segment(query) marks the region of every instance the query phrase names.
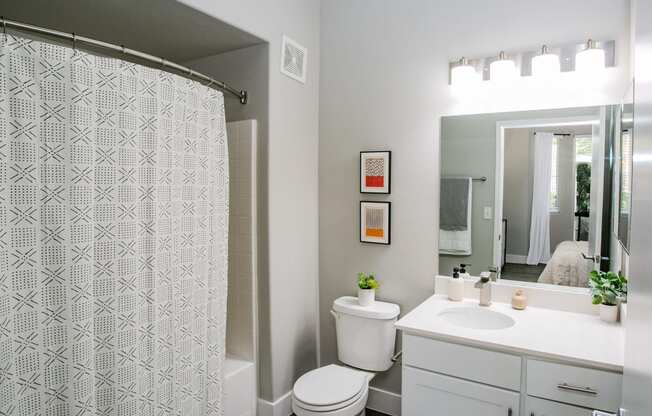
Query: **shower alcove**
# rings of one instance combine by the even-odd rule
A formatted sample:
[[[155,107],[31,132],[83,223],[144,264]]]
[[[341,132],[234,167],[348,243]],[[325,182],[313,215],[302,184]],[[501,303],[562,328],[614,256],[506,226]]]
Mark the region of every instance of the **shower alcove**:
[[[255,36],[173,0],[110,0],[95,2],[80,0],[31,0],[27,2],[3,2],[2,13],[5,18],[121,45],[181,64],[238,88],[246,89],[250,95],[248,105],[241,105],[237,98],[225,93],[225,100],[229,156],[230,185],[229,190],[229,259],[227,312],[226,361],[224,367],[224,414],[231,416],[255,416],[258,393],[258,262],[259,251],[257,246],[261,229],[257,220],[265,194],[257,178],[265,167],[259,160],[264,160],[268,105],[268,44]]]

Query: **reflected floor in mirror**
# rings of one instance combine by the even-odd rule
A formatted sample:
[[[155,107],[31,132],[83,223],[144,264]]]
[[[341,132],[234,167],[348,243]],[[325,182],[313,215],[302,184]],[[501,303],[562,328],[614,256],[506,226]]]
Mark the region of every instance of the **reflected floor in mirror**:
[[[539,277],[545,268],[546,264],[533,265],[510,263],[506,263],[503,267],[501,273],[501,278],[508,280],[518,281],[535,283],[538,281]]]

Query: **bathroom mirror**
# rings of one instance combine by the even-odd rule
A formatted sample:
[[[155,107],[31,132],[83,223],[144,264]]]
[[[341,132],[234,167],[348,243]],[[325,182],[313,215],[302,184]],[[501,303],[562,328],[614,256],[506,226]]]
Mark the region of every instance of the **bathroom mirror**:
[[[622,147],[631,149],[631,136],[616,134],[620,118],[620,106],[587,107],[443,117],[442,121],[440,194],[439,271],[441,275],[452,275],[454,267],[465,264],[467,272],[474,276],[493,267],[497,270],[497,278],[527,282],[587,288],[589,272],[595,268],[608,269],[611,240],[614,231],[612,226],[613,180],[614,143],[618,140],[624,141]],[[627,221],[626,203],[621,199],[622,221]],[[627,180],[623,178],[623,197],[629,194]]]
[[[619,242],[626,251],[629,252],[629,239],[631,207],[631,196],[632,184],[631,179],[633,160],[633,150],[632,146],[633,140],[633,86],[626,95],[620,109],[620,132],[616,145],[616,169],[618,173],[616,192],[620,193],[617,197],[617,233]]]

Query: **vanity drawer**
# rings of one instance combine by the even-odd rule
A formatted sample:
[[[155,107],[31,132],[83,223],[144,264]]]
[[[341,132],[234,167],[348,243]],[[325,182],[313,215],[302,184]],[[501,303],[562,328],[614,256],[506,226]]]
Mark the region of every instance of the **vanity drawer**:
[[[504,353],[489,351],[477,348],[410,335],[403,335],[403,360],[406,365],[483,383],[516,391],[520,390],[521,364],[521,357]]]
[[[617,373],[534,360],[527,360],[527,394],[556,401],[583,406],[588,408],[615,412],[621,403],[622,375]]]
[[[574,406],[528,396],[526,400],[526,409],[525,416],[592,416],[592,410],[585,408]]]

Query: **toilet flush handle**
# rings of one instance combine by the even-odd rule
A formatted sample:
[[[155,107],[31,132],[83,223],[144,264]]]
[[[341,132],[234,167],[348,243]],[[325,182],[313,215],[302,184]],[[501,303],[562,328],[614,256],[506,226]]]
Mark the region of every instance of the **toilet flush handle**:
[[[337,312],[336,314],[332,309],[330,312],[332,316],[336,319],[338,318]]]

